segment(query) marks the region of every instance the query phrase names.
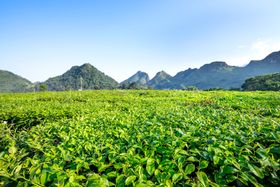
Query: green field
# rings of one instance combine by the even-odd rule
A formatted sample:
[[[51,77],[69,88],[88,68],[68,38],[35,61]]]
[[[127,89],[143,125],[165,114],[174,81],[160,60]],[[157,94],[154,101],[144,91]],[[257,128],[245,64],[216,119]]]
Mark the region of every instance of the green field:
[[[17,94],[0,94],[0,186],[152,186],[280,186],[280,92],[234,92],[218,91],[214,92],[164,91],[116,91],[53,92]]]

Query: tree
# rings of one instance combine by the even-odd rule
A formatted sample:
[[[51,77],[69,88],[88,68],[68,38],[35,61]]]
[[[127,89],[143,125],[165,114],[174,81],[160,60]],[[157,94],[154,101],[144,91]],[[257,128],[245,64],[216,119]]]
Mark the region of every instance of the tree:
[[[199,90],[197,87],[193,86],[187,86],[183,88],[183,90],[190,91],[195,91]]]
[[[39,91],[47,91],[48,89],[48,85],[46,84],[40,84],[39,87]]]
[[[132,82],[134,83],[130,83],[128,87],[128,89],[138,89],[139,86],[138,85],[136,82]]]

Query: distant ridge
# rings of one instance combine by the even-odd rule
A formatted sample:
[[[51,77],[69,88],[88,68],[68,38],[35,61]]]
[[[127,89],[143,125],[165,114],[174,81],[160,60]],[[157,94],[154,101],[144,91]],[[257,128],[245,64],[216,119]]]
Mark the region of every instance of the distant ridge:
[[[185,87],[192,86],[194,86],[200,89],[217,88],[215,87],[223,88],[240,87],[239,83],[235,81],[234,74],[235,76],[235,70],[239,68],[238,67],[232,66],[227,65],[225,62],[216,61],[209,64],[206,64],[202,66],[198,69],[196,68],[192,69],[190,68],[184,71],[180,72],[170,79],[170,82],[163,85],[162,86],[163,88],[168,89],[181,89]]]
[[[184,71],[178,73],[173,77],[171,78],[169,82],[160,85],[161,89],[181,89],[190,86],[194,86],[200,89],[219,88],[229,89],[232,88],[240,88],[246,79],[260,75],[262,75],[280,72],[280,51],[277,51],[270,54],[262,60],[254,60],[244,67],[230,66],[224,62],[217,61],[212,63],[203,65],[198,69],[196,68],[192,69],[190,68]],[[158,84],[153,87],[158,88]]]
[[[22,92],[31,91],[38,87],[38,85],[46,85],[47,90],[54,91],[74,90],[85,89],[109,89],[122,88],[122,85],[134,83],[142,88],[146,88],[150,87],[156,89],[183,89],[190,86],[194,86],[200,89],[219,88],[229,89],[232,88],[241,88],[241,85],[249,78],[257,76],[276,73],[280,73],[280,51],[277,51],[270,54],[261,60],[253,60],[249,62],[249,64],[244,67],[231,66],[222,61],[217,61],[204,65],[199,68],[189,69],[179,72],[173,77],[163,71],[158,72],[150,81],[148,73],[139,71],[124,81],[119,84],[112,78],[106,75],[90,64],[88,63],[78,66],[74,66],[63,74],[49,79],[44,82],[33,84],[28,80],[12,73],[8,71],[0,70],[0,92]]]

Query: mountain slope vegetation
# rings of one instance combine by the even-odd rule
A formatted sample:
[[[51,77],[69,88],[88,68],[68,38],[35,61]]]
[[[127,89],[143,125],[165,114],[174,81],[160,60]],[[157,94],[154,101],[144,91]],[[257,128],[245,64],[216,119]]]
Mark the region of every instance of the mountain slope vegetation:
[[[0,70],[0,92],[21,92],[32,91],[32,83],[28,80],[20,76],[8,71]]]
[[[258,76],[251,78],[247,79],[243,85],[242,84],[242,89],[248,91],[253,91],[260,90],[264,91],[265,90],[276,91],[280,91],[280,73],[275,73],[277,74],[272,74],[260,76]]]
[[[74,66],[69,70],[67,72],[60,76],[54,77],[49,79],[43,83],[47,85],[48,90],[53,91],[75,90],[81,89],[113,89],[117,87],[118,85],[117,81],[116,81],[112,78],[106,75],[102,72],[95,68],[95,67],[88,63],[87,63],[80,66]]]
[[[163,85],[168,83],[172,77],[172,76],[168,74],[164,71],[161,71],[157,73],[154,78],[151,79],[147,84],[147,85],[156,89],[161,89]]]

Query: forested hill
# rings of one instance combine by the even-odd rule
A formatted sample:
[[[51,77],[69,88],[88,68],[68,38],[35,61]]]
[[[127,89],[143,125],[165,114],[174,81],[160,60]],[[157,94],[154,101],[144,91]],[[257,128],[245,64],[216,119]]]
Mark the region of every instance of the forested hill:
[[[161,71],[159,72],[146,84],[149,84],[147,85],[156,89],[161,89],[163,85],[167,84],[167,83],[171,81],[169,80],[173,77],[164,71]]]
[[[95,68],[95,67],[88,63],[87,63],[80,66],[74,66],[69,70],[65,73],[59,76],[51,78],[46,81],[41,84],[43,84],[47,85],[47,89],[51,91],[77,90],[82,88],[83,89],[112,89],[117,88],[118,84],[114,79],[106,75],[102,72]]]
[[[260,76],[257,76],[246,80],[244,84],[242,85],[242,89],[248,91],[264,90],[279,91],[280,91],[280,73],[275,73],[277,74],[272,74]]]
[[[20,76],[8,71],[0,70],[0,92],[22,92],[31,91],[32,89],[32,83],[28,80]]]

